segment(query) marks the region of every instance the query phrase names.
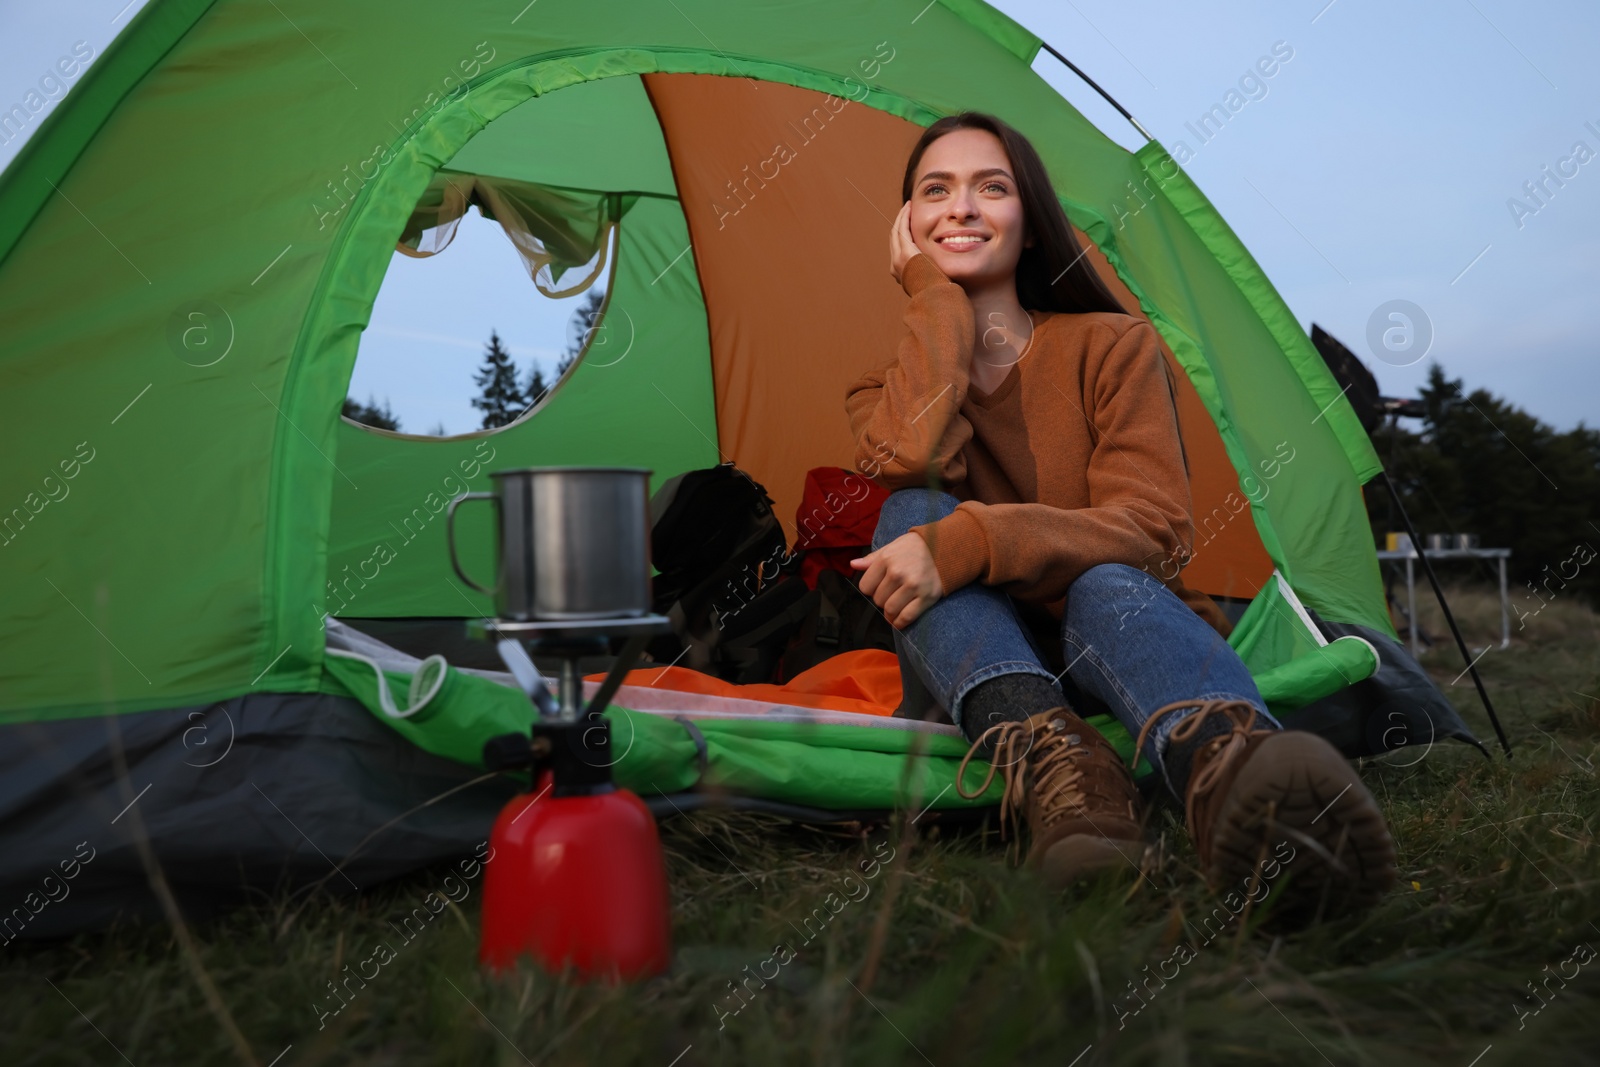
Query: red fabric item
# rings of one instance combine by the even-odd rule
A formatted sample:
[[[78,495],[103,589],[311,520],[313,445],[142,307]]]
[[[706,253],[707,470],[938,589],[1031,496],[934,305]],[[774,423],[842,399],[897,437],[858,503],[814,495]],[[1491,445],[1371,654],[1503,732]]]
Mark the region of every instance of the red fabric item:
[[[815,589],[818,574],[824,569],[834,569],[854,582],[856,575],[848,563],[869,551],[882,505],[890,492],[863,476],[846,468],[823,466],[810,469],[807,473],[801,502],[796,513],[796,542],[792,552],[802,554],[800,574],[808,589]]]

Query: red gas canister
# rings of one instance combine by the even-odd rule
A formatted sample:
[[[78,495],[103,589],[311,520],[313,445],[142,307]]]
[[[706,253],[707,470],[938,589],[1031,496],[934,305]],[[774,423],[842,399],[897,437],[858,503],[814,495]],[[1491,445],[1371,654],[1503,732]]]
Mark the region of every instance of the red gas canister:
[[[636,794],[611,784],[608,762],[593,767],[594,756],[610,750],[595,734],[604,722],[536,724],[532,745],[526,748],[540,769],[534,790],[515,798],[503,809],[493,829],[484,877],[480,963],[498,972],[509,968],[525,952],[550,971],[569,965],[585,979],[630,980],[662,973],[670,963],[670,907],[659,838],[653,816]],[[500,739],[499,765],[506,766],[506,739]]]

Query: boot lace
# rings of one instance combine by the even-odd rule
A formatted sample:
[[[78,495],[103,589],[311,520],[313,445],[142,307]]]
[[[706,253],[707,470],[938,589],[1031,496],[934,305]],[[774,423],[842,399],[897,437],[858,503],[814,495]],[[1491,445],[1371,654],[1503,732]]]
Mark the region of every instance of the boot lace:
[[[1064,720],[1052,719],[1040,729],[1030,723],[1007,721],[987,729],[972,745],[958,768],[956,787],[962,798],[973,799],[984,794],[999,769],[1003,778],[1000,818],[1003,841],[1008,823],[1019,833],[1026,805],[1027,774],[1023,768],[1024,759],[1030,761],[1042,824],[1051,824],[1075,808],[1082,811],[1087,798],[1083,788],[1083,773],[1077,763],[1089,750],[1067,727]],[[971,794],[962,787],[968,762],[991,740],[994,746],[989,769],[981,785]]]
[[[1230,732],[1206,739],[1191,757],[1191,774],[1186,792],[1185,817],[1192,834],[1209,835],[1210,827],[1196,823],[1196,810],[1202,801],[1207,800],[1246,748],[1248,737],[1257,731],[1252,729],[1259,713],[1253,705],[1243,700],[1215,699],[1199,702],[1188,700],[1174,702],[1156,710],[1144,724],[1135,743],[1136,754],[1144,751],[1145,742],[1159,718],[1181,708],[1195,708],[1191,715],[1183,717],[1168,735],[1168,751],[1173,742],[1189,742],[1198,734],[1201,724],[1213,714],[1229,720]],[[1199,849],[1202,845],[1197,836],[1196,844]]]

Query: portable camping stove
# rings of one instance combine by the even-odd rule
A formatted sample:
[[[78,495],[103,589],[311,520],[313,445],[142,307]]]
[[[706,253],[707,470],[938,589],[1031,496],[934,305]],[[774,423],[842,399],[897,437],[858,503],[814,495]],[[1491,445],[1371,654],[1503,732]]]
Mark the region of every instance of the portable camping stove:
[[[613,784],[610,727],[601,714],[653,634],[672,630],[666,616],[652,614],[598,619],[547,621],[476,620],[468,624],[471,636],[495,641],[503,659],[539,711],[529,733],[502,734],[484,744],[484,762],[490,770],[531,769],[532,788],[505,806],[493,827],[485,870],[480,963],[500,973],[526,951],[551,972],[570,966],[583,978],[632,979],[662,973],[670,962],[670,908],[660,843],[653,816],[636,794]],[[607,653],[609,636],[626,636],[621,652],[594,696],[584,705],[580,657]],[[558,700],[552,699],[529,653],[559,657]]]

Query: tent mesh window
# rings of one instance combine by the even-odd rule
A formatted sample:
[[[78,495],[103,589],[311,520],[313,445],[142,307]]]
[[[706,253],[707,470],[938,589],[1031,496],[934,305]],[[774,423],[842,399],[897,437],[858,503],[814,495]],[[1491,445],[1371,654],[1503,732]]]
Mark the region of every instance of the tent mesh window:
[[[396,246],[396,252],[415,258],[428,258],[441,252],[451,244],[462,217],[475,205],[482,217],[498,223],[517,251],[539,293],[556,300],[587,290],[603,273],[612,230],[618,223],[622,209],[619,194],[564,189],[508,179],[441,170],[421,197]],[[589,271],[575,281],[565,276],[569,271],[589,265]]]

